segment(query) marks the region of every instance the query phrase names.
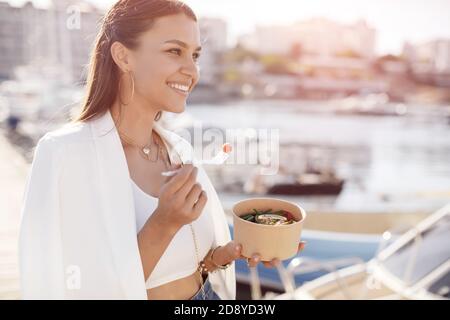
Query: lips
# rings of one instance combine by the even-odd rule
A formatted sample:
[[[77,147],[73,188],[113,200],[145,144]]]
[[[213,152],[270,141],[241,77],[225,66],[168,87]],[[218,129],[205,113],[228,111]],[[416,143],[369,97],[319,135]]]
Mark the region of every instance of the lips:
[[[169,88],[176,92],[177,93],[181,95],[186,96],[188,95],[188,92],[177,89],[169,86]]]
[[[176,92],[184,96],[186,96],[189,94],[190,90],[190,84],[186,84],[179,82],[166,82],[167,86]],[[185,87],[186,88],[181,88],[181,86]]]

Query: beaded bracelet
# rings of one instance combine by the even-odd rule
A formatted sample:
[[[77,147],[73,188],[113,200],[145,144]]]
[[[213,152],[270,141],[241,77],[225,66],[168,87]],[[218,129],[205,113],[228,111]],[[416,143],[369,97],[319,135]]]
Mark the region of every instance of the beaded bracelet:
[[[223,246],[218,246],[212,250],[209,261],[218,269],[224,270],[228,268],[231,264],[231,262],[228,263],[224,265],[219,265],[214,262],[213,257],[215,250]],[[208,271],[208,269],[203,259],[200,264],[201,267],[203,271],[208,272],[214,272],[218,270]]]

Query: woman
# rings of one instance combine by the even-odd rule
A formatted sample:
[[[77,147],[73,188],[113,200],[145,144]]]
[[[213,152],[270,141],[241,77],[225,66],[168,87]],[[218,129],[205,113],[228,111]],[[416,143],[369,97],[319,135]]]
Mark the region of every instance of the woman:
[[[184,111],[187,97],[199,80],[198,60],[200,53],[200,36],[196,17],[190,8],[178,1],[158,0],[140,1],[117,1],[105,16],[93,50],[86,97],[80,116],[71,123],[42,137],[37,146],[25,192],[19,246],[22,291],[23,298],[78,299],[236,299],[234,259],[242,258],[239,245],[231,240],[225,215],[212,184],[201,166],[194,167],[192,147],[187,141],[161,127],[158,121],[162,111],[180,113]],[[257,254],[246,262],[253,267],[260,261]],[[165,177],[161,172],[176,169],[176,175]],[[276,261],[264,262],[266,266],[275,265]]]

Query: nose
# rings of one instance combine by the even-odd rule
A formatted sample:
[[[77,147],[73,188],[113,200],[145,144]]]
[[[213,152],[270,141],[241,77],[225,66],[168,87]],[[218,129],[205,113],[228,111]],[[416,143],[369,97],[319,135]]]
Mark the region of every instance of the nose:
[[[199,76],[199,70],[200,70],[199,66],[195,60],[191,59],[187,59],[187,60],[183,65],[181,69],[181,71],[182,73],[191,77],[194,83],[196,82]]]

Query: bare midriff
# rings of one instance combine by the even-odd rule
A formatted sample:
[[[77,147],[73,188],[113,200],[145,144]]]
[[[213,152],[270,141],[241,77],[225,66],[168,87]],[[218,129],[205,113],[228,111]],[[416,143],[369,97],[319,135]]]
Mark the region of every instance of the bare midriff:
[[[148,300],[189,300],[197,293],[201,286],[201,281],[198,272],[196,272],[186,277],[181,278],[153,288],[147,290],[147,294]]]

